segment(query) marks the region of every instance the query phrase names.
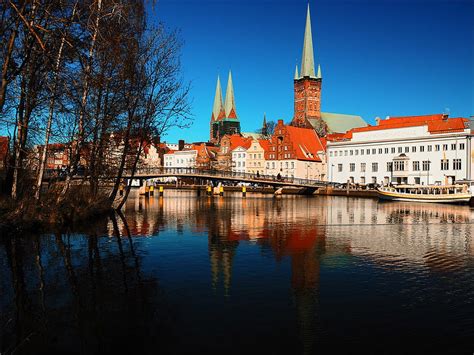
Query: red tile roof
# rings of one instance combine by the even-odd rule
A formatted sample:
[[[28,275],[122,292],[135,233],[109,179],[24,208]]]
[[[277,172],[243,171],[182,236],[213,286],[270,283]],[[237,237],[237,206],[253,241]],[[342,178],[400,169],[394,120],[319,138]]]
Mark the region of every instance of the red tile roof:
[[[352,139],[352,133],[372,131],[420,126],[427,126],[430,133],[434,134],[456,132],[462,132],[467,126],[468,119],[464,118],[449,118],[442,114],[434,114],[436,115],[413,116],[397,117],[393,117],[383,120],[379,120],[378,125],[373,126],[361,127],[355,128],[343,134],[331,134],[326,137],[330,141],[335,141],[348,140]]]
[[[239,146],[244,148],[247,149],[250,147],[252,140],[252,138],[248,138],[242,137],[243,136],[236,134],[234,134],[230,136],[230,149],[231,151],[239,147]]]
[[[290,140],[292,143],[298,160],[321,161],[320,157],[317,155],[318,151],[325,151],[324,147],[319,137],[316,132],[312,129],[308,128],[302,128],[290,126],[286,126],[287,131],[290,137]]]
[[[270,147],[270,145],[269,147],[270,143],[269,140],[263,139],[259,139],[258,141],[261,147],[263,148],[264,152],[268,152]]]

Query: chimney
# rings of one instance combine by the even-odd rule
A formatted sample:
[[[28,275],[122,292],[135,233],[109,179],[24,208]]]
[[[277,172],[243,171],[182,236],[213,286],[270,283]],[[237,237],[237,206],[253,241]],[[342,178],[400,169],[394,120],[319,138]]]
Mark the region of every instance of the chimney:
[[[278,125],[283,125],[284,123],[283,124],[283,119],[278,119]]]
[[[183,141],[182,139],[178,141],[178,150],[181,151],[184,149],[184,139]]]

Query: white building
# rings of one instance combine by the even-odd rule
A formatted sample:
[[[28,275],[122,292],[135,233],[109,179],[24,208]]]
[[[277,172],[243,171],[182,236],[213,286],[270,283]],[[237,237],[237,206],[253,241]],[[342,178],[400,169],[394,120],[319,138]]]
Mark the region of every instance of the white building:
[[[171,151],[165,154],[164,155],[164,168],[195,168],[196,164],[197,150],[182,150],[180,151]]]
[[[234,172],[245,173],[246,171],[247,149],[247,148],[240,146],[239,146],[233,150],[232,151],[232,172]]]
[[[371,183],[386,184],[390,183],[401,184],[448,184],[461,179],[472,179],[471,139],[472,135],[469,126],[469,120],[464,118],[449,118],[445,115],[436,115],[401,117],[394,117],[383,120],[377,119],[377,125],[352,129],[344,134],[338,134],[328,135],[327,151],[328,159],[328,172],[329,180],[342,183],[348,181],[362,184]]]

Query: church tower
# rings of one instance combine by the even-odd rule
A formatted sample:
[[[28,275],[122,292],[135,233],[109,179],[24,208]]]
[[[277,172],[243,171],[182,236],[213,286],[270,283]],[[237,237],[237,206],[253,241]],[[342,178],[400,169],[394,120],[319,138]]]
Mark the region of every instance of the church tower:
[[[294,126],[313,128],[309,120],[321,120],[320,102],[321,96],[321,87],[322,83],[321,70],[319,64],[317,74],[315,70],[313,47],[311,28],[310,10],[308,3],[303,49],[300,73],[298,73],[298,67],[296,67],[294,81],[294,116],[291,124]]]
[[[218,121],[225,117],[224,105],[223,105],[221,85],[219,75],[217,81],[214,101],[210,124],[210,142],[216,143],[218,139]]]
[[[225,100],[223,104],[221,86],[219,76],[217,80],[216,90],[210,124],[210,142],[211,142],[217,145],[225,134],[240,134],[240,123],[236,111],[232,75],[230,71],[229,72]]]

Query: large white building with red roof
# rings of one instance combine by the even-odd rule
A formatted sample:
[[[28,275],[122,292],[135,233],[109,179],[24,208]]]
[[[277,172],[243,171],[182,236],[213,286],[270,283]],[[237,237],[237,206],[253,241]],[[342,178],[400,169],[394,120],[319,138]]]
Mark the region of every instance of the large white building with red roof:
[[[389,117],[385,120],[377,119],[376,125],[364,127],[354,128],[343,134],[331,134],[327,136],[328,175],[330,181],[345,183],[349,182],[359,184],[375,183],[380,184],[450,184],[457,180],[473,180],[472,163],[472,150],[471,139],[473,135],[470,128],[468,118],[451,118],[443,114],[421,116]]]

